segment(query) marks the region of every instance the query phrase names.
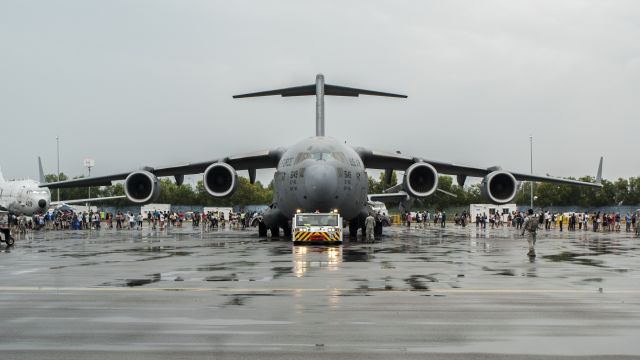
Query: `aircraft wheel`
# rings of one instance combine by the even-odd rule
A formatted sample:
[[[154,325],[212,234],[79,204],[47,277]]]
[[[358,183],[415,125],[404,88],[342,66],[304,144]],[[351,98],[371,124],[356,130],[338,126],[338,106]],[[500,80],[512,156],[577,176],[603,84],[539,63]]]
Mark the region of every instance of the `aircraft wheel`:
[[[279,237],[279,227],[276,226],[270,229],[271,233],[271,236],[274,237]]]
[[[358,236],[357,235],[358,225],[356,220],[354,220],[349,222],[349,238],[354,239]]]
[[[13,246],[15,242],[15,240],[12,236],[8,236],[5,242],[6,242],[7,246]]]
[[[288,224],[283,227],[284,236],[287,237],[291,237],[292,235],[291,228]]]
[[[267,235],[267,228],[265,224],[263,222],[259,221],[258,224],[259,236],[262,237],[266,237]]]

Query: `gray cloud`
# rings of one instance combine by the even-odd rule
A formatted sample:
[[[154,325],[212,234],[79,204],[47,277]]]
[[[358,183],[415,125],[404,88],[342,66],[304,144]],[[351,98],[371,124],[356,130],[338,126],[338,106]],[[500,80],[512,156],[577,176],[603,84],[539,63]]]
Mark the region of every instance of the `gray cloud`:
[[[367,97],[327,99],[327,134],[354,144],[479,166],[502,165],[506,170],[529,171],[529,134],[534,136],[534,172],[562,176],[594,174],[599,156],[605,155],[605,178],[639,176],[633,155],[640,126],[636,118],[640,108],[640,4],[632,1],[603,2],[599,1],[353,1],[13,1],[0,3],[0,111],[4,150],[0,163],[7,178],[35,177],[37,155],[42,155],[47,172],[55,172],[55,135],[61,137],[61,170],[74,176],[83,173],[82,158],[96,159],[95,175],[153,165],[167,165],[286,145],[314,134],[314,98],[267,98],[232,100],[232,94],[311,83],[318,72],[324,73],[328,83],[409,94],[406,100]]]

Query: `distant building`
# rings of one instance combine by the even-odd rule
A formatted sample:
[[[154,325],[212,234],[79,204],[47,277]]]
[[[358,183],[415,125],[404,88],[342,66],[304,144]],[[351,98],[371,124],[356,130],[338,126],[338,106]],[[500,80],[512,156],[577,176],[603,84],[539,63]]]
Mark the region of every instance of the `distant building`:
[[[502,220],[506,221],[509,213],[516,211],[518,210],[516,204],[504,204],[500,205],[492,204],[470,204],[469,214],[471,218],[471,222],[475,222],[476,215],[481,215],[486,214],[488,217],[497,213],[498,213],[502,216]]]
[[[142,214],[147,214],[150,210],[153,214],[156,210],[160,212],[167,212],[171,211],[171,205],[169,204],[147,204],[143,206],[142,206],[140,210]]]

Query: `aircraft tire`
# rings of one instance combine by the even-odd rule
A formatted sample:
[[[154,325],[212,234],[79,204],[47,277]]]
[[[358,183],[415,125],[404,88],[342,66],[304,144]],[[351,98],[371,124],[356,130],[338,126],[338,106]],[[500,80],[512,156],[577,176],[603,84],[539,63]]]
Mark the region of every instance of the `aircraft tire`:
[[[6,240],[5,241],[8,247],[9,246],[13,246],[15,242],[15,240],[12,236],[8,236]]]
[[[259,236],[262,237],[267,237],[267,228],[265,224],[263,222],[259,221],[258,224],[258,228]]]
[[[283,226],[283,230],[285,238],[286,237],[291,237],[292,235],[291,229],[290,225],[286,224],[288,225]]]
[[[273,237],[279,237],[280,233],[279,235],[279,227],[277,226],[270,228],[272,238]]]
[[[358,228],[357,219],[353,219],[355,220],[349,221],[349,238],[351,239],[355,239],[357,236],[357,232]]]

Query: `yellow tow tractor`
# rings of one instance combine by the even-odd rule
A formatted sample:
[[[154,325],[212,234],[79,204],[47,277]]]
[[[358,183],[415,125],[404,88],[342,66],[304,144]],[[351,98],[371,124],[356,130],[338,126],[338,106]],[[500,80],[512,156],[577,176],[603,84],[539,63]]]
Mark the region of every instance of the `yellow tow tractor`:
[[[334,211],[329,213],[303,213],[299,212],[293,217],[292,224],[292,237],[294,244],[313,243],[342,243],[343,237],[342,218],[338,212]]]

